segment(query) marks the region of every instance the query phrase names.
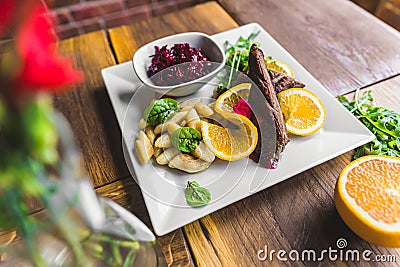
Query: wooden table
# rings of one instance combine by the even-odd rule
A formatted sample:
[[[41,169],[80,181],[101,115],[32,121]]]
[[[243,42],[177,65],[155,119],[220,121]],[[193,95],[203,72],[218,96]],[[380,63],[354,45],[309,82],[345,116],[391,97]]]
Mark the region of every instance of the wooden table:
[[[335,96],[353,92],[358,88],[371,89],[379,104],[399,111],[400,93],[400,51],[400,34],[348,1],[342,0],[321,1],[315,0],[283,1],[261,0],[238,1],[232,0],[221,0],[221,5],[215,2],[208,2],[171,14],[112,29],[107,32],[99,31],[60,42],[61,51],[74,59],[77,66],[85,71],[86,81],[71,91],[55,97],[55,105],[70,121],[85,161],[85,165],[93,185],[98,192],[116,201],[131,211],[151,227],[149,217],[140,191],[126,167],[121,144],[121,133],[100,73],[102,68],[131,60],[133,53],[142,45],[155,39],[178,32],[197,31],[213,34],[230,29],[249,22],[258,22],[268,31]],[[337,238],[346,238],[349,249],[371,250],[373,254],[394,254],[400,263],[400,250],[374,246],[360,239],[349,230],[336,212],[333,200],[334,186],[340,172],[350,161],[353,152],[349,152],[302,173],[288,180],[202,218],[171,233],[157,238],[169,265],[178,266],[194,265],[205,266],[260,266],[269,264],[257,259],[257,252],[267,245],[271,250],[312,249],[320,251],[329,247],[336,248]],[[307,265],[311,262],[295,262],[296,265]],[[338,265],[353,264],[337,261]],[[284,264],[275,259],[273,263]],[[334,262],[325,261],[328,265]]]

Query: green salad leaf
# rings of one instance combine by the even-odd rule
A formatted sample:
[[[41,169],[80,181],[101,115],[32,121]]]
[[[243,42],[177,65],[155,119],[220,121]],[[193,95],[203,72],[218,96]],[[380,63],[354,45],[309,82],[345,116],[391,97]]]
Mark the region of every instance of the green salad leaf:
[[[178,149],[183,152],[189,152],[193,151],[202,139],[201,133],[195,129],[194,129],[190,127],[183,127],[174,131],[171,135],[171,143]]]
[[[400,114],[382,107],[378,107],[371,105],[374,103],[374,99],[371,94],[371,91],[364,92],[361,98],[358,97],[359,89],[357,89],[355,96],[354,101],[349,101],[345,96],[339,96],[338,100],[364,124],[375,136],[374,140],[358,148],[354,156],[355,159],[365,155],[383,155],[400,157]]]
[[[188,181],[187,186],[185,190],[185,196],[187,203],[191,206],[198,207],[206,205],[209,203],[211,199],[211,195],[209,191],[205,188],[200,186],[198,182],[194,181]]]
[[[164,98],[157,100],[148,106],[144,112],[143,115],[144,120],[151,125],[155,126],[164,122],[168,119],[168,117],[179,109],[178,106],[178,102],[172,99],[168,98]]]

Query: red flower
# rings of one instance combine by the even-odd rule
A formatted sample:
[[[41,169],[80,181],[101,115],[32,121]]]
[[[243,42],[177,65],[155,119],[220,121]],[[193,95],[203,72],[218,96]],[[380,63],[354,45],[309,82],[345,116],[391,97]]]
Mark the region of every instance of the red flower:
[[[0,8],[0,36],[2,35],[5,30],[6,32],[6,30],[10,24],[12,17],[15,12],[16,6],[16,0],[2,0],[2,2]]]
[[[248,102],[247,102],[242,98],[241,97],[237,104],[233,106],[233,109],[235,113],[242,115],[248,118],[252,117],[251,116],[251,108]]]
[[[69,59],[58,54],[54,44],[56,40],[51,22],[45,15],[46,9],[41,2],[37,2],[33,7],[32,11],[20,27],[16,37],[16,45],[17,51],[21,59],[22,66],[20,71],[16,78],[17,91],[23,90],[36,91],[56,91],[69,85],[78,82],[82,80],[83,76],[82,72],[74,69],[72,63]]]

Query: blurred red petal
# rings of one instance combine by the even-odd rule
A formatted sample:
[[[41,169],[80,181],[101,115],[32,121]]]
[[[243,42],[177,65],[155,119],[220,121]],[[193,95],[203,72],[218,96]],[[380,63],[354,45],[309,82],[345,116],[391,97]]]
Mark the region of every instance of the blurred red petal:
[[[20,87],[31,90],[51,91],[55,91],[82,80],[83,76],[82,72],[75,70],[70,60],[57,54],[54,44],[56,40],[51,22],[45,15],[46,9],[40,2],[34,8],[28,19],[25,22],[16,38],[17,48],[23,60],[23,66],[17,81]]]
[[[13,14],[15,13],[16,9],[16,0],[1,0],[0,7],[0,35],[4,32],[5,32],[9,25]]]

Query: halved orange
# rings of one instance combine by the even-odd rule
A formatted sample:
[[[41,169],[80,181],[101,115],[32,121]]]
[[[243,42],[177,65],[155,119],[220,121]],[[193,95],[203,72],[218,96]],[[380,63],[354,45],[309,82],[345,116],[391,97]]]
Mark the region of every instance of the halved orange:
[[[227,112],[233,112],[233,106],[236,105],[240,98],[242,98],[247,101],[249,97],[250,93],[250,89],[252,85],[251,83],[242,83],[231,88],[219,96],[215,104],[215,111],[222,114],[222,113]]]
[[[278,72],[280,72],[284,73],[293,78],[295,77],[293,70],[286,64],[280,61],[268,57],[264,59],[267,67],[267,69]]]
[[[340,175],[336,185],[334,199],[337,211],[351,230],[367,241],[381,246],[392,247],[400,247],[400,158],[396,157],[382,156],[364,156],[352,162],[344,168]]]
[[[258,133],[257,129],[249,119],[242,115],[233,113],[231,118],[228,118],[229,121],[235,123],[232,128],[228,128],[202,121],[201,130],[204,142],[215,155],[217,157],[224,160],[233,161],[242,159],[250,155],[254,150],[256,146],[258,138]]]
[[[285,120],[288,132],[298,135],[304,136],[311,135],[321,129],[325,121],[326,111],[321,101],[317,95],[306,89],[302,88],[292,88],[281,92],[277,95]]]

